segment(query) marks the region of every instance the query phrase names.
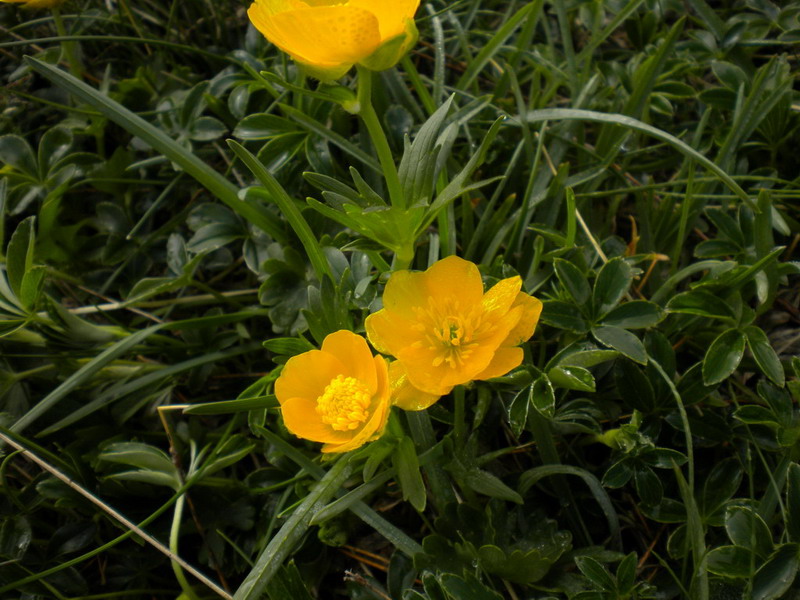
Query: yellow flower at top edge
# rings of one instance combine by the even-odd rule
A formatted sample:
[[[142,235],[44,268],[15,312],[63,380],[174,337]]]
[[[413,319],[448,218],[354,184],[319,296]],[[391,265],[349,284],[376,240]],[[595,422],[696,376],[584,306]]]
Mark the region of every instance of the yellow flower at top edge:
[[[502,376],[521,364],[524,352],[517,346],[531,337],[538,321],[543,305],[539,300],[521,291],[520,276],[503,279],[485,293],[477,265],[453,255],[437,262],[424,272],[398,271],[391,275],[383,295],[383,309],[367,317],[366,329],[369,340],[376,349],[397,359],[396,371],[405,375],[413,387],[428,395],[445,395],[456,385]]]
[[[417,40],[418,34],[413,18],[421,0],[255,0],[248,10],[248,15],[252,23],[267,39],[304,66],[312,76],[325,80],[339,79],[356,63],[377,71],[387,69],[396,64]]]
[[[323,452],[344,452],[357,448],[381,435],[386,425],[390,413],[392,389],[389,382],[387,361],[382,357],[373,355],[364,338],[346,330],[341,330],[326,336],[320,350],[312,350],[289,359],[275,383],[275,393],[280,405],[285,425],[294,434],[301,438],[324,443]]]
[[[65,0],[0,0],[2,3],[21,4],[24,9],[41,9],[59,7]]]

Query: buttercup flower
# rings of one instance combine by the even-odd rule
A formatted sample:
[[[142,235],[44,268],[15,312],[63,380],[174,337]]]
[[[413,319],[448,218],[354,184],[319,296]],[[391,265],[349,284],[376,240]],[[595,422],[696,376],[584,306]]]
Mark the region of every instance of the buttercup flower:
[[[298,437],[324,443],[322,452],[344,452],[357,448],[381,435],[387,422],[391,406],[391,387],[389,383],[387,362],[382,356],[373,356],[364,338],[346,330],[340,330],[326,337],[320,350],[312,350],[290,358],[275,383],[275,393],[279,402],[286,427]]]
[[[420,0],[255,0],[248,10],[248,15],[252,23],[267,39],[304,66],[311,75],[324,80],[333,80],[342,76],[356,63],[375,71],[387,69],[397,63],[417,40],[418,34],[413,18]]]
[[[52,8],[60,6],[65,0],[0,0],[0,2],[7,3],[22,4],[22,7],[26,9],[35,9]]]
[[[532,336],[542,308],[539,300],[521,291],[521,278],[517,276],[502,280],[485,293],[477,265],[452,255],[438,262],[424,272],[397,271],[390,277],[383,295],[383,309],[369,316],[366,321],[368,339],[376,349],[397,359],[397,369],[403,369],[411,385],[427,394],[445,395],[456,385],[501,376],[522,363],[523,351],[517,346]]]
[[[440,398],[440,394],[433,394],[424,392],[412,385],[409,380],[403,364],[399,361],[393,361],[389,366],[389,377],[392,390],[392,404],[404,410],[411,411],[417,411],[426,409],[433,404]]]

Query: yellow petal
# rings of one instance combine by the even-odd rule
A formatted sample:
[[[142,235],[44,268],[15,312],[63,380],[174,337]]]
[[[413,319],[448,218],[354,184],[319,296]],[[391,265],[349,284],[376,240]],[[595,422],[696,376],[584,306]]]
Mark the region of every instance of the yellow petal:
[[[409,348],[400,353],[398,358],[403,364],[410,383],[419,390],[434,395],[444,395],[450,392],[455,385],[466,384],[472,380],[489,365],[499,344],[499,339],[497,344],[479,344],[475,346],[469,356],[463,360],[459,366],[453,367],[446,362],[437,363],[442,354],[442,350],[425,347]]]
[[[483,309],[487,312],[498,311],[508,311],[511,307],[516,299],[521,289],[522,281],[519,276],[504,279],[495,284],[483,297],[482,302]]]
[[[419,332],[413,329],[414,323],[384,309],[370,315],[366,318],[365,325],[368,338],[371,344],[381,353],[396,356],[402,349],[415,343],[420,337]]]
[[[252,4],[247,13],[256,28],[271,42],[300,62],[316,67],[331,68],[338,65],[353,64],[372,53],[381,44],[377,18],[365,9],[343,5],[309,7],[268,14],[261,3]]]
[[[521,307],[522,314],[518,323],[509,333],[507,337],[502,344],[504,346],[515,346],[524,342],[531,338],[538,322],[542,309],[542,302],[538,299],[524,292],[520,292],[517,296],[511,308]]]
[[[392,392],[392,403],[404,410],[413,411],[424,410],[436,402],[441,396],[437,394],[432,394],[424,392],[414,387],[409,381],[404,367],[402,363],[398,361],[394,361],[389,366],[389,378],[391,382]]]
[[[475,379],[484,380],[502,376],[506,374],[521,364],[524,354],[522,348],[510,347],[501,347],[496,351],[494,356],[488,367],[476,376]]]
[[[300,0],[256,0],[250,7],[257,6],[257,10],[265,16],[271,16],[278,13],[307,7],[308,5]]]
[[[385,40],[405,32],[407,19],[412,19],[418,8],[420,0],[349,0],[348,5],[362,8],[374,14],[378,20],[381,40]]]
[[[316,411],[316,401],[303,398],[290,398],[282,403],[281,410],[285,425],[290,432],[299,437],[317,442],[340,444],[349,441],[354,433],[347,431],[335,431],[330,426],[323,423]]]
[[[323,393],[325,388],[336,376],[345,372],[345,367],[334,355],[318,350],[312,350],[293,357],[288,360],[275,384],[275,391],[278,401],[282,404],[289,399],[297,397],[316,402],[317,398]]]
[[[416,319],[414,308],[427,306],[428,293],[426,273],[399,270],[392,274],[385,288],[382,300],[385,309],[407,319]]]
[[[368,387],[371,396],[377,392],[377,378],[372,353],[363,337],[346,330],[341,330],[327,336],[322,344],[321,351],[334,357],[344,366],[344,370],[339,373],[353,377]]]
[[[470,307],[480,305],[483,295],[483,285],[479,270],[475,264],[455,256],[449,256],[435,263],[424,272],[428,292],[437,304],[451,300],[458,302],[459,307],[466,307],[467,312]]]

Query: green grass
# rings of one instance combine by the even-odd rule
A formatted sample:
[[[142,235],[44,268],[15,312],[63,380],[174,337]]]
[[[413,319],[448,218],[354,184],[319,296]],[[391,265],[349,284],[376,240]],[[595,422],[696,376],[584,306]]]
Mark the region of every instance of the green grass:
[[[480,600],[484,599],[793,598],[800,564],[800,382],[797,242],[800,237],[800,99],[796,82],[800,3],[762,0],[426,1],[416,14],[421,40],[397,67],[368,78],[353,71],[332,87],[301,76],[293,63],[248,26],[244,3],[74,2],[65,3],[58,18],[1,4],[0,223],[0,597],[34,599],[154,598]],[[361,334],[393,267],[423,268],[452,253],[478,263],[488,285],[516,273],[546,306],[521,368],[500,379],[457,388],[424,413],[396,413],[384,438],[332,464],[284,428],[272,389],[282,363],[342,327]],[[347,112],[371,94],[376,116]],[[387,145],[372,143],[382,127]]]

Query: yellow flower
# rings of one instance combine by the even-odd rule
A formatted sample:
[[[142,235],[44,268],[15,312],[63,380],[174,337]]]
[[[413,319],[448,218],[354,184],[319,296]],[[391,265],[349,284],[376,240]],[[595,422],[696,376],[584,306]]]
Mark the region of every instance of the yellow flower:
[[[248,15],[252,23],[267,39],[304,66],[312,76],[325,80],[339,79],[356,63],[376,71],[387,69],[397,63],[417,40],[418,34],[413,18],[421,0],[255,0],[248,10]]]
[[[275,393],[279,402],[286,427],[298,437],[324,443],[323,452],[344,452],[357,448],[381,435],[387,422],[391,406],[391,391],[386,360],[380,356],[373,356],[364,338],[346,330],[340,330],[326,337],[320,350],[312,350],[290,358],[275,383]]]
[[[383,297],[383,309],[369,316],[366,321],[367,335],[373,346],[380,352],[394,356],[410,382],[417,389],[427,394],[444,395],[457,385],[502,376],[522,363],[523,351],[517,346],[532,336],[542,308],[539,300],[521,291],[521,280],[519,276],[503,279],[485,293],[477,265],[452,255],[436,263],[424,272],[396,271],[389,279]]]
[[[0,0],[0,2],[22,4],[22,8],[29,9],[52,8],[60,6],[65,0]]]
[[[440,398],[440,394],[432,394],[421,391],[412,385],[409,380],[403,364],[399,361],[393,361],[389,366],[389,377],[392,389],[392,404],[404,410],[411,411],[418,411],[426,409],[433,404]]]

